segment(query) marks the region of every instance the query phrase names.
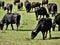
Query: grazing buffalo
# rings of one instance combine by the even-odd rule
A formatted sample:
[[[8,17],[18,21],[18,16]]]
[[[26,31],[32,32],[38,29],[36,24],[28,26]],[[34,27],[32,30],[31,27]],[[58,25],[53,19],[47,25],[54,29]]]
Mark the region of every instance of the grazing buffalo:
[[[19,0],[14,0],[14,5],[17,5],[15,4],[20,2],[20,0]]]
[[[13,5],[8,3],[4,8],[5,11],[6,9],[8,13],[9,11],[12,12]]]
[[[40,20],[39,20],[38,24],[34,30],[32,31],[31,35],[31,39],[34,39],[41,30],[43,37],[44,40],[47,36],[47,34],[49,30],[49,35],[51,39],[51,31],[52,23],[52,19],[47,17],[48,18],[43,18]],[[45,33],[46,33],[46,34],[45,35]]]
[[[42,6],[46,4],[48,4],[48,0],[42,0]]]
[[[1,7],[4,8],[4,1],[0,1],[0,9]]]
[[[18,10],[23,9],[23,2],[19,2],[18,5]]]
[[[47,18],[48,15],[49,17],[49,15],[44,7],[39,7],[41,8],[37,7],[35,8],[36,20],[38,20],[38,19],[39,14],[41,18],[41,15],[43,15],[43,19],[45,14]]]
[[[41,3],[39,2],[32,2],[31,7],[33,11],[33,8],[38,7],[40,7]]]
[[[58,31],[60,31],[60,13],[58,13],[55,17],[53,22],[53,26],[51,27],[53,27],[53,31],[55,31],[55,27],[57,23],[58,27]]]
[[[53,15],[52,16],[56,14],[57,12],[57,4],[53,3],[49,3],[47,6],[48,10],[49,13]]]
[[[17,13],[9,13],[5,14],[5,15],[1,21],[0,24],[0,29],[3,30],[4,25],[6,22],[6,31],[7,29],[9,24],[11,24],[12,30],[14,30],[13,25],[14,24],[18,25],[17,26],[17,31],[18,29],[18,27],[20,23],[20,20],[21,16]]]
[[[27,0],[25,2],[25,7],[28,13],[29,11],[30,13],[31,7],[31,3]]]

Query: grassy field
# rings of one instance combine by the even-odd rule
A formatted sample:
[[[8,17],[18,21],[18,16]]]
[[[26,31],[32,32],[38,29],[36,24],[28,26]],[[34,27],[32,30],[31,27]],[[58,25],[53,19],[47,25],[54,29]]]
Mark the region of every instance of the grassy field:
[[[33,13],[26,13],[25,7],[24,6],[23,10],[19,11],[17,8],[17,4],[15,7],[13,4],[13,12],[16,12],[20,14],[21,16],[21,22],[19,27],[19,31],[16,31],[16,25],[14,23],[14,26],[15,30],[11,30],[11,26],[9,24],[8,30],[5,30],[6,26],[3,27],[5,28],[1,31],[0,29],[0,45],[60,45],[60,32],[57,31],[57,25],[55,31],[54,32],[52,31],[51,35],[52,33],[52,37],[53,38],[49,39],[49,36],[45,39],[47,40],[42,40],[42,36],[41,31],[34,40],[31,40],[31,31],[36,27],[37,23],[35,16],[35,14]],[[50,2],[55,3],[58,5],[58,14],[60,11],[60,0],[49,0],[49,4]],[[2,9],[0,9],[0,21],[6,13],[7,12]],[[13,3],[13,0],[4,0],[5,2],[5,4],[10,3],[14,4]],[[24,3],[25,0],[22,0],[20,1]],[[30,2],[36,1],[34,0],[30,0]],[[41,2],[43,0],[35,0]],[[50,16],[53,20],[54,18]],[[49,33],[47,34],[49,35]],[[0,1],[1,1],[2,0],[0,0]]]

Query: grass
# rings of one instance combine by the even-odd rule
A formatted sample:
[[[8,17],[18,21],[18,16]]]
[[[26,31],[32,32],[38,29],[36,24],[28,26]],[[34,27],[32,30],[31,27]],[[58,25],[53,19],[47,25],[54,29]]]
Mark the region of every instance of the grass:
[[[3,27],[5,28],[1,31],[0,29],[0,45],[60,45],[60,32],[57,31],[58,27],[57,29],[57,26],[55,30],[57,30],[53,32],[53,30],[51,34],[52,34],[52,38],[50,40],[49,38],[49,33],[48,35],[46,39],[47,40],[42,40],[42,36],[41,31],[34,40],[31,40],[31,32],[36,26],[38,21],[36,21],[35,14],[33,13],[26,13],[25,7],[23,7],[23,11],[18,11],[17,6],[18,5],[15,6],[13,5],[13,12],[16,12],[20,14],[21,16],[21,22],[19,27],[19,31],[16,31],[16,25],[14,23],[14,26],[15,30],[11,30],[11,26],[9,24],[8,30],[5,30],[6,26]],[[60,1],[58,0],[49,0],[49,3],[52,2],[56,3],[58,6],[58,14],[60,12],[60,8],[59,4],[60,6]],[[7,12],[2,9],[0,9],[0,21],[6,13]],[[5,1],[5,5],[8,3],[12,3],[13,4],[13,0],[3,0]],[[30,2],[36,1],[34,0],[30,0]],[[35,0],[41,2],[43,0]],[[24,3],[25,0],[20,0]],[[54,18],[50,16],[53,20]],[[0,0],[0,1],[1,1],[2,0]]]

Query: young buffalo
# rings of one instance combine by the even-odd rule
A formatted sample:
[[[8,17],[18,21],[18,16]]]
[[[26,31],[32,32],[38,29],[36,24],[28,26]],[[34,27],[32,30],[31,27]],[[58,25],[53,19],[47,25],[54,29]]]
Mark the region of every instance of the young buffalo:
[[[39,20],[38,24],[35,29],[36,30],[33,30],[31,34],[31,38],[34,39],[41,30],[43,37],[44,40],[47,36],[47,34],[49,30],[49,35],[51,39],[51,31],[52,23],[52,19],[50,18],[41,18],[43,19]],[[46,32],[46,36],[45,34]]]

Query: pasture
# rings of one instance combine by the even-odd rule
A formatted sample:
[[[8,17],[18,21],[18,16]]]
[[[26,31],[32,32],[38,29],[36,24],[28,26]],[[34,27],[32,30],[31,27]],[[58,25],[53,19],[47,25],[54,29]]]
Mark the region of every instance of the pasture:
[[[17,8],[17,4],[15,7],[13,4],[13,11],[11,12],[16,12],[20,14],[21,16],[21,22],[19,27],[19,31],[16,31],[16,25],[13,25],[15,30],[13,30],[11,29],[11,25],[8,26],[8,30],[5,30],[6,26],[3,27],[5,28],[1,31],[0,29],[0,45],[60,45],[60,32],[57,31],[57,27],[58,27],[57,25],[55,31],[50,30],[52,31],[51,36],[52,34],[52,38],[50,40],[48,35],[46,39],[47,40],[42,40],[42,36],[41,32],[37,35],[35,39],[31,40],[31,32],[36,26],[38,21],[36,21],[35,13],[33,11],[32,13],[32,9],[30,13],[26,13],[25,7],[23,7],[23,10],[19,11]],[[58,14],[60,11],[60,0],[49,0],[49,4],[51,2],[52,3],[56,3],[58,7]],[[0,21],[6,13],[7,12],[2,9],[0,9]],[[12,5],[14,0],[3,0],[5,1],[5,5],[8,3],[12,3]],[[43,0],[29,0],[30,2],[37,1],[41,2]],[[20,1],[24,3],[25,1],[26,0],[22,0]],[[53,20],[54,18],[50,16]],[[0,0],[0,1],[1,1],[2,0]],[[51,14],[50,13],[50,15],[51,15]],[[48,34],[49,36],[49,33]]]

